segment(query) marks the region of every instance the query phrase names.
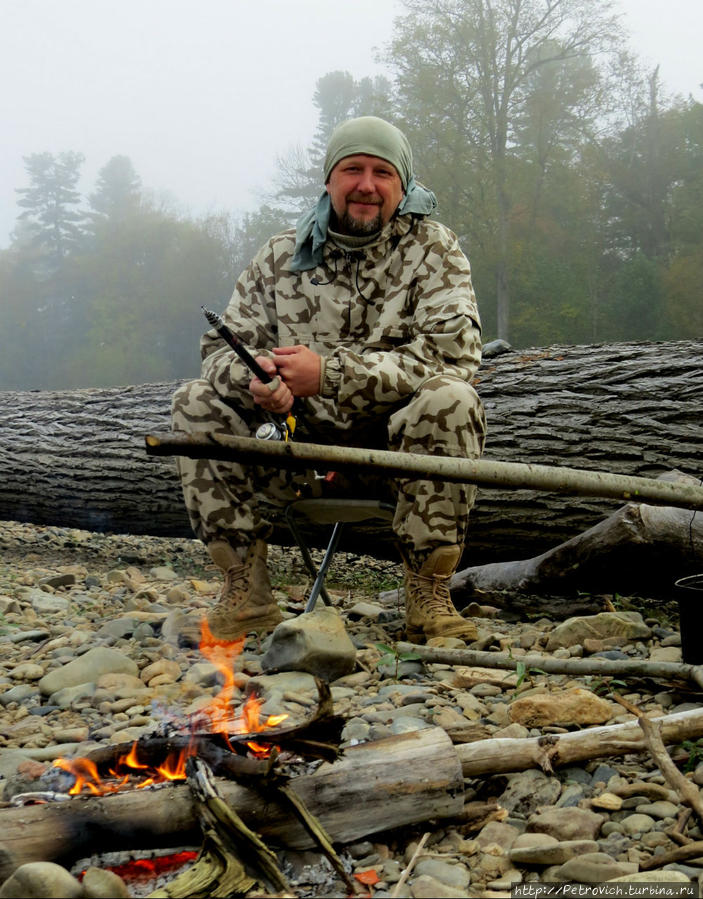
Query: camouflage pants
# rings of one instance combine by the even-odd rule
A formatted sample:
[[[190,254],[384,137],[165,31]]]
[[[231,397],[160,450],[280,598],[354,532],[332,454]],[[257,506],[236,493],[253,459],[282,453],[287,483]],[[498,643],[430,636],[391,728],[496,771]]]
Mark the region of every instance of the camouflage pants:
[[[325,442],[332,444],[350,444],[422,454],[478,458],[484,449],[485,419],[482,403],[473,388],[461,379],[441,374],[425,381],[411,399],[372,424],[340,416],[338,428],[328,422],[320,424],[315,436],[324,433]],[[298,497],[303,486],[319,484],[313,472],[297,473],[230,462],[179,457],[177,461],[187,509],[194,532],[205,543],[223,538],[235,546],[247,545],[256,538],[268,539],[272,528],[266,512],[266,505],[282,507]],[[392,529],[410,557],[443,544],[463,544],[476,490],[472,485],[420,479],[381,479],[365,477],[354,478],[352,495],[385,498],[397,503]],[[211,432],[250,437],[264,418],[247,390],[223,400],[208,381],[200,379],[183,384],[174,394],[172,406],[173,429],[190,433]],[[296,431],[296,439],[315,442],[313,438]]]

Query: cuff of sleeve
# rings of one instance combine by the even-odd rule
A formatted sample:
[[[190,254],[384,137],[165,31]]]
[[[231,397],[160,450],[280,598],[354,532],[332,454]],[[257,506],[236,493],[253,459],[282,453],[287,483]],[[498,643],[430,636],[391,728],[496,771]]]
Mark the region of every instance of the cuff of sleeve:
[[[320,394],[324,397],[337,397],[341,380],[341,366],[339,360],[333,357],[322,357],[320,377]]]

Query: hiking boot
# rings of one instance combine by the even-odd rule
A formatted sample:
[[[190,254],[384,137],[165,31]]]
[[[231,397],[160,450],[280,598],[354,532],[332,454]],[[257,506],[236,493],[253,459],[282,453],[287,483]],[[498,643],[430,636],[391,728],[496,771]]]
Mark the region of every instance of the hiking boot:
[[[249,633],[263,634],[272,630],[284,618],[273,597],[266,561],[268,547],[264,541],[258,540],[239,553],[226,541],[217,541],[209,544],[207,548],[212,560],[224,571],[224,584],[218,601],[206,617],[214,638],[225,641],[232,641]]]
[[[463,547],[454,545],[437,547],[421,564],[418,571],[414,571],[406,559],[405,564],[405,601],[406,633],[409,641],[421,643],[432,637],[457,637],[469,643],[478,638],[476,626],[458,613],[452,603],[448,583],[460,560]]]

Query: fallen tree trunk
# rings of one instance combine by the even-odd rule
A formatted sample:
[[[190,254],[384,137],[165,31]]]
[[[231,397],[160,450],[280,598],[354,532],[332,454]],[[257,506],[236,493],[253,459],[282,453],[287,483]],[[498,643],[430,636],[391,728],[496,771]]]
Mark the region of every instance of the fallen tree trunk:
[[[486,459],[603,470],[625,475],[656,477],[673,467],[696,474],[699,467],[700,397],[703,393],[702,340],[546,348],[508,354],[485,360],[475,382],[486,407],[489,426]],[[117,388],[46,392],[0,392],[0,445],[5,463],[0,488],[0,519],[110,531],[171,536],[191,536],[172,459],[148,459],[144,451],[144,434],[169,430],[170,398],[179,381]],[[612,501],[588,497],[567,497],[528,490],[503,491],[481,487],[470,525],[470,558],[477,563],[537,555],[590,527],[612,509]],[[369,550],[356,528],[348,530],[341,548]],[[277,523],[273,541],[288,545],[291,541],[287,529]],[[389,541],[375,541],[374,549],[394,557]]]
[[[683,509],[629,503],[581,534],[533,558],[474,566],[458,571],[451,580],[452,597],[459,608],[474,600],[491,603],[507,610],[517,611],[525,605],[520,594],[549,594],[566,595],[578,591],[590,593],[602,592],[631,594],[643,590],[649,595],[672,591],[675,580],[703,571],[703,516]],[[700,485],[699,480],[673,472],[670,479]]]
[[[435,818],[453,817],[461,812],[463,805],[463,784],[461,767],[454,747],[443,728],[428,729],[351,747],[338,762],[322,764],[314,773],[291,778],[291,785],[334,843],[353,842],[374,833]],[[0,844],[0,883],[20,865],[33,861],[54,861],[64,865],[93,852],[198,845],[201,841],[191,789],[184,784],[169,784],[159,787],[100,796],[76,797],[58,802],[0,810],[0,825],[4,835]],[[267,841],[297,849],[314,847],[314,840],[285,806],[252,788],[217,778],[218,789],[225,802],[235,810],[244,822]]]

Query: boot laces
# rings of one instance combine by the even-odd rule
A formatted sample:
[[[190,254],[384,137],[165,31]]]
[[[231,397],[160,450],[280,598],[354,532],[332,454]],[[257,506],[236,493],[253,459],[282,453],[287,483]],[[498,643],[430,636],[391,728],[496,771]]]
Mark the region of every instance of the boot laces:
[[[453,616],[457,614],[451,602],[450,593],[447,582],[448,578],[432,577],[423,577],[413,573],[406,588],[410,602],[421,606],[423,610],[433,617],[440,615],[449,615]]]
[[[239,565],[233,566],[226,571],[224,577],[224,583],[220,599],[221,601],[228,602],[232,601],[236,602],[246,598],[248,592],[250,567],[247,563]]]

